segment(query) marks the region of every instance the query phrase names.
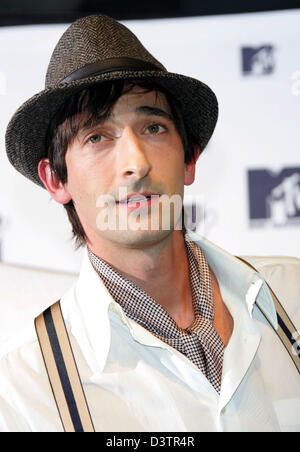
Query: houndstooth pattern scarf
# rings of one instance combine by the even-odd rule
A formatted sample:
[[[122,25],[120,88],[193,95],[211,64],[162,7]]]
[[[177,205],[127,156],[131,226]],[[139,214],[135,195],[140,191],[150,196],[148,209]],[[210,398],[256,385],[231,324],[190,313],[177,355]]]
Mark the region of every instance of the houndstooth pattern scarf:
[[[224,350],[225,346],[213,326],[214,306],[209,268],[205,257],[200,247],[191,240],[186,233],[185,244],[187,253],[195,319],[190,327],[183,329],[179,328],[176,323],[167,312],[144,291],[133,282],[124,277],[106,262],[98,257],[88,250],[90,261],[114,299],[123,309],[127,316],[144,327],[161,340],[185,355],[200,369],[218,393],[220,393]]]

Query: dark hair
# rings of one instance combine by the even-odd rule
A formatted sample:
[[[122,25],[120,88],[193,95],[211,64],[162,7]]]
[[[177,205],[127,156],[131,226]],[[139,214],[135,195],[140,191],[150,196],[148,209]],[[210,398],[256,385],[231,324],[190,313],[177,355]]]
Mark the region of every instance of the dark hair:
[[[187,132],[183,119],[180,107],[168,91],[151,80],[137,80],[129,81],[118,80],[120,81],[106,82],[83,89],[74,94],[68,101],[63,104],[49,125],[46,142],[50,167],[54,174],[63,184],[67,182],[67,170],[65,158],[68,147],[73,141],[82,127],[92,127],[107,117],[110,113],[114,105],[121,95],[130,91],[137,85],[147,92],[154,91],[163,93],[165,95],[173,116],[175,126],[181,138],[185,154],[185,163],[189,163],[195,159],[195,147],[196,141],[192,135]],[[77,248],[84,245],[87,241],[87,237],[81,223],[72,200],[64,205],[71,225]],[[126,84],[126,90],[124,90]]]

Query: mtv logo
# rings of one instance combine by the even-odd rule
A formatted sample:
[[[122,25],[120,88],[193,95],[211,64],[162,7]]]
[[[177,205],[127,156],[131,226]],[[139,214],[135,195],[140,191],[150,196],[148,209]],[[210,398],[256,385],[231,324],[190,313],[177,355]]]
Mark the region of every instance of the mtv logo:
[[[249,47],[242,47],[242,70],[244,75],[267,75],[273,73],[275,68],[274,49],[273,45],[265,45],[257,48]]]
[[[288,168],[284,169],[279,173],[275,174],[265,169],[261,170],[248,170],[248,176],[250,220],[269,220],[275,226],[283,226],[293,222],[300,221],[300,167],[298,168]]]

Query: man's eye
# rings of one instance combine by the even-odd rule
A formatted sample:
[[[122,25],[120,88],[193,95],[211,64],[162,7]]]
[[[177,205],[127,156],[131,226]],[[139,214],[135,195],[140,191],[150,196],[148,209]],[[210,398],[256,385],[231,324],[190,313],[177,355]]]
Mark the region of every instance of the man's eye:
[[[157,134],[162,132],[166,130],[167,129],[163,126],[159,124],[150,124],[152,125],[148,126],[146,130],[147,130],[149,134]]]
[[[100,134],[96,134],[92,136],[91,136],[88,141],[93,144],[96,144],[106,140],[106,137]]]

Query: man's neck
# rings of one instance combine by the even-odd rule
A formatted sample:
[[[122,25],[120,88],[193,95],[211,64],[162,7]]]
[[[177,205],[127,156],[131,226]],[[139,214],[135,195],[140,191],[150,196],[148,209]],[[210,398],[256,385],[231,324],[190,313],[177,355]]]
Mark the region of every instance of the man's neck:
[[[194,314],[191,290],[189,276],[189,267],[183,233],[179,230],[175,230],[164,239],[151,246],[140,248],[116,246],[110,243],[107,247],[105,242],[100,245],[97,241],[97,246],[89,245],[90,250],[96,255],[107,262],[112,266],[123,276],[135,283],[147,293],[168,312],[170,316],[174,319],[179,327],[184,328],[188,327],[194,321]]]

